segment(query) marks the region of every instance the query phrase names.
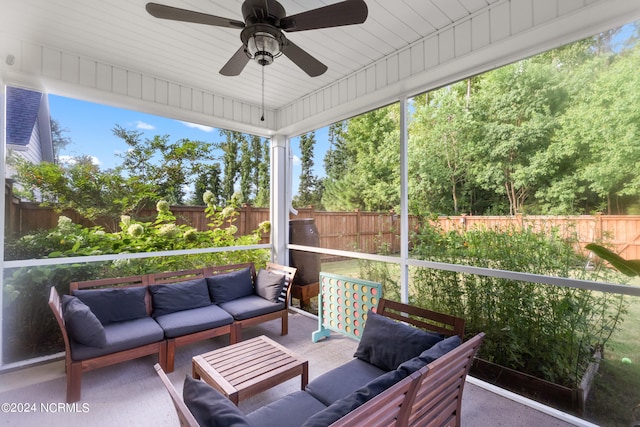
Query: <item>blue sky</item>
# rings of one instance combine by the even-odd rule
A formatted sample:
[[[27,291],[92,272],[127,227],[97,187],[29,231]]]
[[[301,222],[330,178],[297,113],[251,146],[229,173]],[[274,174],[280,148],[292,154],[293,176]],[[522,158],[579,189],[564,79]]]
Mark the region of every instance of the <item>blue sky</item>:
[[[129,148],[122,140],[113,135],[112,129],[117,125],[129,130],[137,130],[143,132],[144,137],[152,138],[156,135],[169,135],[171,143],[184,138],[212,143],[225,140],[220,134],[219,129],[124,109],[57,96],[49,95],[50,112],[52,119],[56,120],[63,129],[68,130],[63,134],[73,141],[59,155],[64,156],[88,155],[94,157],[96,163],[103,169],[111,168],[120,163],[121,159],[115,155]],[[316,143],[314,157],[314,173],[319,176],[324,176],[323,165],[324,154],[328,148],[327,127],[316,131]],[[297,193],[301,169],[299,160],[300,150],[298,139],[294,138],[290,144],[294,156],[293,179],[293,194]]]

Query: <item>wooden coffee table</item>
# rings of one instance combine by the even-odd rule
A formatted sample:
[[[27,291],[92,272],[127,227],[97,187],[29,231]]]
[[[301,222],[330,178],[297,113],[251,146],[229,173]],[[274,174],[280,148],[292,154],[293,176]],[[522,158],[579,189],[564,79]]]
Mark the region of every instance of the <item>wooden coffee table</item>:
[[[301,374],[301,389],[305,388],[308,382],[308,361],[300,358],[284,347],[264,335],[244,341],[193,357],[192,362],[192,375],[196,380],[200,378],[221,392],[237,405],[239,400],[256,394],[297,376]]]

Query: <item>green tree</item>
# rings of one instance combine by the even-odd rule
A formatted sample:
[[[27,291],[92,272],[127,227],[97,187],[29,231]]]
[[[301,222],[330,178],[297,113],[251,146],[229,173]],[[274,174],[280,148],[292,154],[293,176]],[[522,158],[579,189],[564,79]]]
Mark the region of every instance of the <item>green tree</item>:
[[[254,190],[253,181],[254,183],[255,159],[253,153],[250,149],[248,138],[243,138],[240,142],[240,157],[239,170],[240,186],[239,184],[241,198],[240,203],[252,204],[252,197]]]
[[[313,158],[315,142],[315,133],[311,132],[300,136],[299,141],[301,153],[301,170],[298,194],[294,197],[293,204],[297,207],[304,207],[311,206],[320,207],[322,198],[320,180],[313,173]]]
[[[185,188],[193,182],[205,162],[212,160],[211,152],[212,144],[184,139],[179,140],[174,143],[169,143],[169,136],[156,136],[152,139],[142,139],[142,133],[138,131],[129,131],[117,125],[113,131],[115,135],[121,138],[130,148],[123,153],[119,155],[123,160],[122,164],[116,169],[124,175],[137,178],[143,182],[150,183],[155,187],[156,195],[156,200],[163,199],[172,204],[184,204]]]
[[[349,154],[345,139],[345,134],[347,127],[347,121],[342,121],[330,125],[328,131],[328,136],[329,148],[324,157],[324,166],[326,176],[333,180],[338,179],[347,168]]]
[[[114,170],[103,171],[87,156],[74,157],[70,162],[62,164],[43,162],[36,164],[30,162],[21,157],[11,158],[16,170],[15,179],[20,185],[16,192],[19,197],[35,202],[39,202],[44,206],[52,206],[59,212],[66,209],[72,209],[91,221],[101,220],[106,222],[109,230],[116,230],[120,217],[123,213],[132,214],[137,212],[152,201],[156,194],[154,185],[134,176],[125,177]]]
[[[537,187],[549,172],[547,161],[548,157],[543,154],[549,146],[551,138],[558,125],[558,116],[562,113],[565,106],[566,94],[562,88],[559,73],[552,65],[542,59],[528,59],[484,74],[479,81],[480,90],[471,100],[472,115],[480,130],[471,153],[475,160],[472,164],[472,170],[477,183],[483,188],[505,196],[509,203],[509,214],[524,213],[527,200],[534,194]]]
[[[217,148],[221,149],[223,153],[222,160],[223,168],[222,191],[222,200],[230,200],[234,194],[236,181],[240,172],[240,166],[237,156],[241,144],[245,137],[242,133],[233,131],[221,130],[220,134],[225,137],[225,141],[217,144]]]
[[[430,94],[428,101],[426,95],[415,100],[415,108],[410,127],[409,160],[409,189],[410,211],[416,214],[425,214],[433,212],[459,214],[461,205],[465,211],[471,211],[471,200],[462,200],[462,195],[470,182],[468,172],[472,159],[469,153],[472,123],[468,107],[470,80],[465,80],[445,88],[440,89]]]
[[[640,134],[640,94],[637,89],[640,84],[640,77],[637,71],[640,66],[640,47],[635,47],[618,55],[602,55],[595,58],[582,68],[583,77],[580,81],[584,85],[563,118],[563,125],[558,138],[567,146],[571,147],[578,157],[576,175],[584,184],[583,191],[593,193],[602,201],[600,210],[610,214],[624,214],[626,206],[637,201],[640,194],[640,178],[638,172],[640,164],[640,146],[637,139]]]
[[[261,143],[260,148],[262,153],[256,169],[257,173],[257,188],[255,202],[255,206],[262,207],[269,207],[270,199],[270,142],[267,140]]]
[[[211,202],[215,204],[220,204],[221,200],[220,196],[222,192],[221,181],[221,168],[219,163],[213,163],[215,164],[206,165],[202,167],[195,181],[193,198],[189,204],[196,206],[204,206],[205,204],[203,197],[206,191],[210,191],[215,199]]]
[[[322,199],[323,205],[330,210],[349,210],[360,209],[370,211],[387,211],[399,207],[399,104],[394,104],[356,117],[349,120],[344,136],[345,147],[339,153],[346,156],[346,166],[341,175],[333,174],[327,176]]]
[[[59,162],[59,156],[61,151],[66,147],[72,143],[72,141],[70,137],[63,135],[70,131],[66,128],[63,128],[57,120],[51,118],[50,121],[51,132],[54,157],[54,162],[57,163]]]

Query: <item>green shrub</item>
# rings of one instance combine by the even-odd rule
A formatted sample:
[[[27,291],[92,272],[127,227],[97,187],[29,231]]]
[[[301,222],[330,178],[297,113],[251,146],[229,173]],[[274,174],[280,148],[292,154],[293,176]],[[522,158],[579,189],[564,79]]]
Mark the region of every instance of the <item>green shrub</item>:
[[[410,299],[413,304],[466,318],[466,334],[471,336],[483,330],[487,335],[479,354],[481,358],[572,388],[579,382],[595,348],[603,348],[608,338],[619,323],[624,312],[624,304],[622,296],[587,290],[525,282],[453,271],[414,268],[411,281]],[[425,260],[553,276],[595,280],[604,280],[605,270],[586,270],[587,259],[575,251],[575,240],[561,237],[556,229],[542,230],[505,228],[445,231],[426,224],[414,238],[414,257]]]

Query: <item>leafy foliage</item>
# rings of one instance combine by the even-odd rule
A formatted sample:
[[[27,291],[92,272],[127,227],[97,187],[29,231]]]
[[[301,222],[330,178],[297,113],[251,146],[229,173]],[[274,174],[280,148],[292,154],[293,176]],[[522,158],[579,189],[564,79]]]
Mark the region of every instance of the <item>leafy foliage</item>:
[[[622,296],[581,289],[515,281],[507,278],[482,276],[455,271],[416,268],[412,275],[411,303],[466,318],[466,333],[470,335],[484,331],[487,335],[479,356],[492,362],[570,387],[576,386],[595,349],[604,347],[611,334],[621,321],[626,307]],[[553,230],[536,231],[532,229],[519,230],[506,228],[443,231],[428,224],[423,225],[415,241],[414,252],[417,258],[440,262],[465,264],[497,270],[518,271],[536,274],[597,280],[612,274],[604,269],[589,271],[584,268],[586,259],[575,252],[573,241],[560,238]]]

